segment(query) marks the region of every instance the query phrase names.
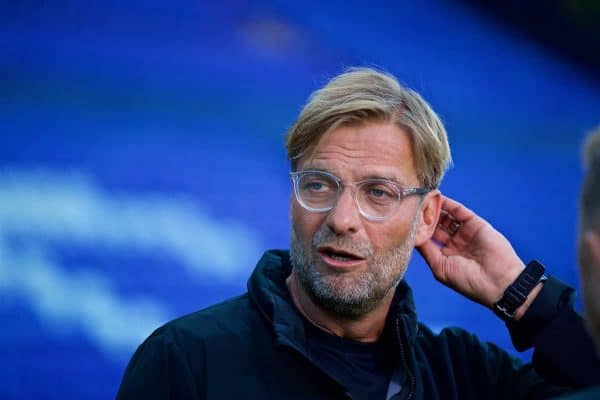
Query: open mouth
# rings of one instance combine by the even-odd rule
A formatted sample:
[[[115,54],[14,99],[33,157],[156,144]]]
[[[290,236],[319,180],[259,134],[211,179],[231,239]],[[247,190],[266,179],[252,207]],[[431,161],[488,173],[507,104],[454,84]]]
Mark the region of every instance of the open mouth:
[[[337,261],[346,262],[360,261],[364,260],[364,258],[356,254],[347,251],[326,246],[318,249],[319,253],[322,255]]]

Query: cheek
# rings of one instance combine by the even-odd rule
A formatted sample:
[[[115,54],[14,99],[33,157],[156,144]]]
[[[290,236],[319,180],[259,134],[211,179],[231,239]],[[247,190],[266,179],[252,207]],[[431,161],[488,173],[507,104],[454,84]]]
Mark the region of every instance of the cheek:
[[[296,203],[292,203],[290,210],[290,214],[292,227],[298,239],[305,241],[311,242],[312,238],[319,228],[324,218],[323,218],[322,214],[309,212]]]
[[[412,225],[408,223],[401,226],[392,226],[387,229],[375,226],[368,230],[367,233],[374,250],[380,252],[386,252],[405,244],[409,236]]]
[[[592,262],[591,257],[587,248],[583,243],[580,238],[578,246],[578,259],[581,272],[582,275],[586,275],[591,267]]]
[[[588,295],[594,293],[594,297],[598,297],[598,301],[600,301],[600,264],[597,264],[588,250],[586,246],[581,246],[579,250],[580,273],[580,277],[582,284],[588,291]]]

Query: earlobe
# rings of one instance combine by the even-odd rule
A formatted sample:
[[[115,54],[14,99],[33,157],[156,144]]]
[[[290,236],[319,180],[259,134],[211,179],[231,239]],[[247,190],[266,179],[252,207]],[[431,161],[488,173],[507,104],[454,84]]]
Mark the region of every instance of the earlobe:
[[[439,190],[435,189],[426,195],[421,206],[421,220],[415,236],[415,246],[420,246],[430,239],[435,231],[441,211],[442,198]]]

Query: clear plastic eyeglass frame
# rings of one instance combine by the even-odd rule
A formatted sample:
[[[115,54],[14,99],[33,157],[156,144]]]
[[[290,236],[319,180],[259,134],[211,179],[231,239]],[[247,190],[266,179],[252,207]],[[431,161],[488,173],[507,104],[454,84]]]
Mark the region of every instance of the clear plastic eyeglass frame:
[[[290,177],[293,183],[295,199],[302,207],[308,211],[317,213],[320,212],[328,212],[333,209],[344,187],[353,187],[352,195],[360,214],[369,221],[383,221],[389,219],[396,209],[399,203],[406,197],[413,195],[424,195],[432,190],[429,188],[403,188],[393,181],[385,179],[370,179],[354,182],[344,182],[338,177],[328,172],[316,170],[305,170],[290,173]],[[384,215],[372,215],[364,211],[357,196],[357,192],[360,187],[369,183],[383,183],[394,188],[397,195],[397,200],[392,208]],[[335,197],[332,197],[331,204],[325,207],[319,208],[312,207],[306,203],[300,194],[299,182],[302,177],[310,174],[322,176],[331,180],[337,184]]]

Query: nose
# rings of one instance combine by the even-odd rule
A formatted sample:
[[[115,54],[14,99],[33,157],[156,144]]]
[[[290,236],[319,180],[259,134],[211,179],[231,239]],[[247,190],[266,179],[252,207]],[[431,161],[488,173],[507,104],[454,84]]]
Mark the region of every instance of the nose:
[[[359,229],[362,222],[359,210],[353,195],[353,190],[350,188],[344,188],[339,195],[333,207],[329,212],[325,221],[332,231],[339,235],[356,233]]]

